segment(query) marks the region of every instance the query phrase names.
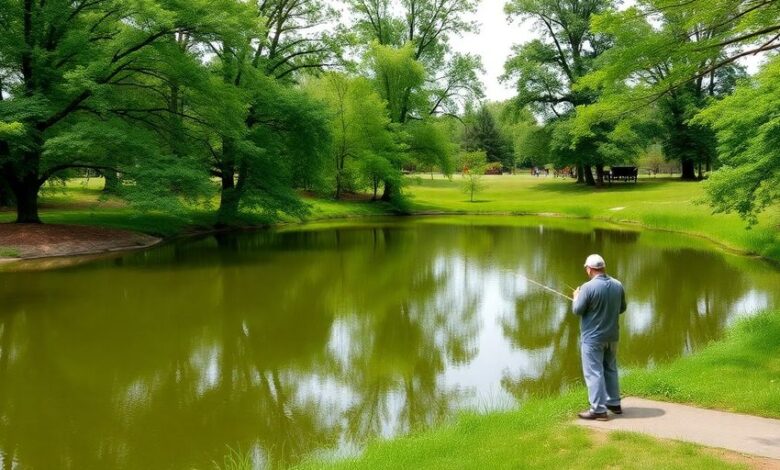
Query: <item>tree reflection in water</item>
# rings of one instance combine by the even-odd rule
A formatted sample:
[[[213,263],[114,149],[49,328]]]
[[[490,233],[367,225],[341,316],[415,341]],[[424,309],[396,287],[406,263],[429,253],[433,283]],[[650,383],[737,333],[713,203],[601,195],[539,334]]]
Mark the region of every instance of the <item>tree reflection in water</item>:
[[[470,224],[453,225],[428,219],[371,223],[318,230],[221,235],[182,242],[86,265],[52,271],[0,273],[0,458],[5,468],[207,468],[233,448],[249,452],[268,467],[285,467],[318,450],[357,447],[373,436],[391,436],[436,423],[498,387],[520,400],[531,393],[554,393],[567,383],[579,379],[578,325],[568,303],[524,281],[518,273],[560,290],[583,281],[582,259],[590,252],[603,252],[611,271],[626,284],[630,306],[623,323],[622,364],[638,366],[685,354],[721,334],[735,308],[777,305],[777,272],[757,263],[740,263],[715,252],[643,242],[644,234],[592,229],[577,223],[556,230],[464,219]]]

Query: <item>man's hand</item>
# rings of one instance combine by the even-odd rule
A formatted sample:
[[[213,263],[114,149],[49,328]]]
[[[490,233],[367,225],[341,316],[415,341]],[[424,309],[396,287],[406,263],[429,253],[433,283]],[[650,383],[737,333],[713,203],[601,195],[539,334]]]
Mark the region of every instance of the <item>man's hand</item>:
[[[580,293],[580,287],[578,287],[573,291],[572,298],[575,302],[576,301]]]

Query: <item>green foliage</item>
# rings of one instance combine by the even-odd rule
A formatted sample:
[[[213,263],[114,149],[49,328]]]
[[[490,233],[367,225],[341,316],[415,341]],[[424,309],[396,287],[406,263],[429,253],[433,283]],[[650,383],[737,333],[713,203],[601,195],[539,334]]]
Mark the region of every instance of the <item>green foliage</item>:
[[[589,27],[592,16],[614,7],[615,2],[611,0],[578,0],[570,2],[561,2],[554,0],[512,0],[506,4],[505,11],[509,17],[533,21],[541,34],[541,38],[513,48],[514,55],[509,58],[505,66],[505,79],[515,81],[518,92],[517,100],[521,106],[530,105],[549,116],[559,116],[582,104],[592,102],[595,97],[591,92],[577,90],[574,86],[578,80],[592,69],[594,60],[610,45],[608,39],[591,31]]]
[[[579,0],[571,2],[560,2],[553,0],[514,0],[506,4],[505,10],[510,17],[517,17],[523,20],[531,19],[541,32],[541,38],[513,48],[514,54],[506,63],[504,79],[515,81],[518,91],[516,105],[520,107],[529,106],[553,123],[547,133],[550,137],[547,160],[558,166],[575,165],[584,170],[590,184],[592,180],[589,167],[594,164],[599,172],[615,156],[605,148],[599,153],[600,147],[607,142],[609,132],[616,123],[607,121],[599,122],[590,127],[591,133],[581,136],[574,132],[576,128],[572,124],[576,107],[595,102],[598,96],[595,90],[578,87],[577,83],[585,75],[593,70],[595,61],[611,44],[609,37],[593,32],[589,27],[593,16],[616,7],[614,0]],[[544,143],[544,135],[532,135]]]
[[[375,92],[371,82],[364,78],[351,78],[343,74],[329,73],[319,79],[310,81],[307,85],[308,93],[326,105],[329,115],[328,124],[332,140],[330,148],[330,162],[328,174],[332,190],[338,200],[344,190],[356,189],[362,181],[376,190],[378,186],[378,179],[400,181],[400,174],[391,163],[398,151],[395,137],[390,128],[390,123],[385,105],[381,97]]]
[[[166,164],[177,164],[181,160],[187,168],[205,152],[202,141],[213,129],[223,129],[243,113],[234,106],[237,100],[219,100],[225,96],[205,69],[196,44],[233,37],[251,29],[253,22],[245,5],[234,0],[178,2],[126,2],[110,0],[97,2],[36,2],[4,1],[0,10],[0,120],[3,124],[0,134],[0,173],[16,194],[19,221],[37,221],[37,191],[47,180],[73,168],[112,168],[128,175],[148,163],[154,166],[145,175],[177,174],[174,170],[161,173],[153,160],[174,155]],[[106,136],[116,137],[129,129],[146,151],[134,157],[113,143],[105,142]],[[141,182],[158,183],[149,179],[139,178],[131,184],[138,186]]]
[[[421,169],[428,170],[432,173],[434,168],[438,168],[443,175],[448,176],[452,174],[454,165],[454,157],[457,147],[443,122],[431,119],[429,120],[409,123],[405,129],[408,135],[406,146],[411,158]]]
[[[486,188],[482,180],[486,170],[487,162],[487,154],[483,151],[475,151],[473,152],[466,152],[461,155],[460,160],[460,166],[462,170],[464,179],[460,189],[470,196],[470,202],[474,203],[474,196]]]
[[[736,52],[740,47],[774,48],[780,46],[772,28],[765,30],[766,24],[777,24],[778,11],[766,4],[756,5],[749,1],[717,0],[712,2],[695,0],[679,8],[662,0],[649,0],[623,11],[608,11],[594,19],[593,30],[613,39],[614,45],[598,59],[596,69],[580,81],[578,90],[600,90],[599,101],[578,109],[577,135],[586,134],[583,130],[605,120],[609,121],[639,110],[654,113],[658,128],[653,135],[661,137],[666,155],[682,162],[682,176],[686,179],[694,179],[695,165],[705,166],[713,164],[715,140],[712,132],[706,125],[690,120],[709,102],[731,92],[737,80],[745,74],[744,69],[734,64],[734,60],[748,52]]]
[[[252,470],[256,468],[253,461],[251,453],[238,450],[228,447],[228,453],[223,458],[221,462],[213,461],[213,470]]]
[[[488,162],[500,162],[505,169],[511,169],[514,165],[514,156],[511,144],[505,135],[501,133],[491,110],[484,104],[477,112],[467,125],[463,140],[463,147],[468,151],[472,151],[481,150],[485,152]]]
[[[204,177],[206,170],[200,160],[189,157],[183,157],[171,155],[158,155],[147,163],[128,170],[125,176],[128,183],[122,186],[119,194],[141,211],[157,211],[170,214],[182,214],[189,211],[189,206],[199,204],[208,204],[209,198],[213,194],[214,188],[210,181]]]
[[[780,118],[776,111],[780,106],[780,59],[775,57],[765,65],[756,76],[741,83],[734,94],[707,108],[697,118],[697,122],[710,124],[716,132],[718,141],[719,159],[724,166],[711,175],[706,187],[710,202],[718,212],[737,212],[751,224],[756,224],[758,213],[780,200]]]
[[[246,207],[267,212],[272,215],[283,213],[296,216],[304,216],[307,209],[293,189],[294,183],[303,184],[310,178],[310,184],[320,179],[329,150],[330,129],[327,114],[320,103],[301,90],[286,86],[271,78],[262,75],[250,89],[252,93],[252,107],[248,122],[249,126],[244,139],[232,142],[234,153],[232,163],[239,172],[237,190],[241,191],[241,204]]]
[[[382,97],[386,102],[392,121],[402,123],[406,121],[410,108],[414,106],[413,99],[420,96],[411,97],[411,90],[418,88],[424,83],[426,71],[423,65],[415,57],[415,45],[410,42],[401,47],[393,47],[374,42],[370,47],[368,57],[368,64],[374,75],[377,83],[377,89]]]

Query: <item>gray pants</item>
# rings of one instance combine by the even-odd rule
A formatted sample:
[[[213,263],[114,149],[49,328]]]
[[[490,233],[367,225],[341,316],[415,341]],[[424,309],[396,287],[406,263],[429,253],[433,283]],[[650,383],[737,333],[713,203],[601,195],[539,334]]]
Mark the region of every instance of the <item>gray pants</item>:
[[[592,411],[596,413],[602,413],[607,411],[606,405],[615,406],[620,405],[620,396],[617,365],[617,342],[589,343],[582,342],[581,347],[581,354],[584,379],[588,390],[588,396]]]

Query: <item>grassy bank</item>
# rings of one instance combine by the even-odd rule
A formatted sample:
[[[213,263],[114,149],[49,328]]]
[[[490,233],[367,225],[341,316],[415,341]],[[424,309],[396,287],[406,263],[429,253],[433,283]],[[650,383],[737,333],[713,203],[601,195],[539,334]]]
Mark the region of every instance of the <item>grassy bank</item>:
[[[679,359],[670,364],[654,370],[633,371],[624,381],[623,387],[628,394],[681,403],[689,403],[704,407],[738,412],[775,418],[780,418],[780,309],[741,321],[728,332],[725,339],[714,343],[692,356]]]
[[[452,181],[439,177],[432,180],[428,177],[410,178],[408,189],[412,210],[418,212],[495,213],[526,214],[549,214],[603,220],[620,223],[640,224],[650,228],[687,233],[706,237],[733,249],[780,260],[780,210],[775,208],[762,215],[759,225],[747,231],[745,221],[733,214],[713,214],[709,206],[698,202],[704,198],[703,186],[699,183],[665,178],[640,178],[639,183],[618,183],[598,189],[573,184],[571,180],[520,175],[512,176],[484,176],[485,190],[479,194],[475,203],[469,202],[468,197],[460,191],[461,176],[454,176]]]
[[[780,260],[780,210],[776,208],[762,215],[759,225],[747,231],[745,222],[732,214],[712,214],[709,207],[698,202],[704,196],[701,184],[663,178],[641,178],[638,184],[619,183],[599,189],[589,188],[574,184],[569,179],[537,178],[527,175],[484,176],[485,189],[472,204],[461,190],[461,178],[455,175],[452,180],[437,176],[432,179],[428,175],[409,177],[406,192],[409,200],[408,210],[413,213],[492,214],[537,214],[584,218],[640,225],[655,229],[668,230],[702,236],[739,251]],[[178,234],[212,228],[215,218],[216,200],[210,206],[176,214],[138,213],[117,200],[101,198],[102,179],[74,180],[58,188],[45,190],[41,198],[41,217],[44,222],[91,225],[139,231],[157,236],[170,237]],[[361,198],[340,202],[319,198],[306,198],[311,210],[308,220],[319,220],[395,213],[390,205]],[[280,221],[269,216],[249,213],[240,222],[247,225],[262,225]],[[8,210],[0,213],[0,222],[13,221],[14,213]]]
[[[536,178],[529,175],[484,176],[485,188],[472,204],[461,190],[461,177],[456,175],[451,180],[438,176],[432,179],[427,176],[409,176],[406,190],[409,212],[416,213],[488,214],[536,214],[583,218],[640,225],[651,228],[692,234],[705,237],[732,249],[780,261],[780,210],[776,208],[762,215],[758,226],[746,231],[744,222],[734,214],[713,214],[708,206],[698,202],[704,195],[701,184],[682,182],[675,178],[641,178],[638,184],[617,183],[600,189],[589,188],[574,184],[570,179]],[[176,214],[138,213],[117,200],[100,198],[102,180],[93,178],[89,180],[73,180],[65,186],[44,191],[41,198],[41,219],[47,223],[93,225],[139,231],[157,236],[168,237],[188,232],[210,229],[215,221],[216,200],[211,206]],[[312,207],[308,220],[319,220],[395,213],[390,205],[358,198],[346,202],[308,197],[306,202]],[[262,225],[279,221],[260,214],[246,214],[241,221],[248,225]],[[13,211],[0,212],[0,222],[13,221]]]
[[[103,227],[137,231],[166,238],[189,233],[212,229],[216,221],[217,199],[204,207],[194,208],[176,213],[147,212],[143,213],[133,209],[117,198],[102,194],[103,180],[98,178],[70,180],[67,184],[44,188],[41,194],[39,214],[43,223],[58,224],[92,225]],[[362,200],[337,202],[331,200],[307,197],[306,201],[310,207],[310,220],[322,220],[351,217],[362,217],[392,213],[394,209],[385,203]],[[241,215],[240,219],[236,221],[236,225],[259,226],[282,222],[299,222],[295,219],[282,217],[278,218],[267,215],[249,212]],[[0,213],[0,223],[11,222],[16,218],[12,208],[4,208]]]
[[[616,432],[605,435],[594,433],[571,423],[575,412],[581,410],[586,400],[584,388],[555,397],[532,400],[516,411],[484,415],[464,414],[446,426],[395,440],[373,443],[360,457],[336,462],[313,461],[301,466],[305,469],[322,468],[342,469],[363,468],[580,468],[678,468],[683,469],[744,468],[737,464],[723,461],[709,451],[692,445],[657,440],[636,434]],[[631,372],[623,381],[626,394],[643,396],[780,418],[780,311],[769,311],[738,323],[723,340],[713,343],[694,356],[681,359],[653,370]]]

